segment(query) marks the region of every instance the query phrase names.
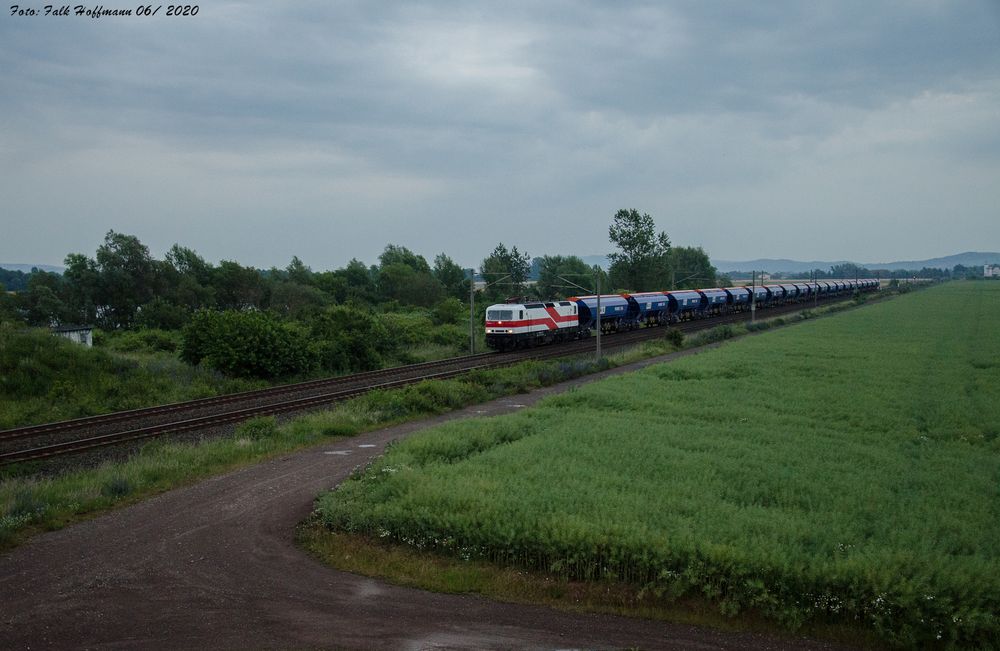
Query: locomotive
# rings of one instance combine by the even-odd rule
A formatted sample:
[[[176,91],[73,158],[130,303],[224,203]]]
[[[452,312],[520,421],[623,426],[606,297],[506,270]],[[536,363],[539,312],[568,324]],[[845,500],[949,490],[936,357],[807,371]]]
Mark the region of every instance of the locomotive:
[[[514,302],[491,305],[486,309],[485,330],[487,347],[501,351],[515,348],[588,337],[597,325],[598,302],[600,311],[600,325],[602,333],[631,330],[645,326],[667,325],[688,320],[707,318],[749,310],[752,304],[762,308],[810,300],[814,298],[879,290],[879,280],[863,279],[716,288],[571,297],[560,301]]]

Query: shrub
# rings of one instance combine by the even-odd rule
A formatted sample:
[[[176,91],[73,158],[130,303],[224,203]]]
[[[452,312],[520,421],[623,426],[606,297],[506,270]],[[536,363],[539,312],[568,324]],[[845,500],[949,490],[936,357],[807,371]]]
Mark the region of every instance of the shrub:
[[[234,435],[238,438],[245,438],[255,440],[273,437],[277,431],[277,419],[273,416],[266,416],[247,420],[236,427]]]
[[[366,310],[351,306],[331,306],[309,321],[308,326],[314,342],[314,348],[320,367],[331,372],[365,371],[382,367],[383,356],[392,349],[394,345],[387,329],[380,318]]]
[[[129,494],[133,489],[131,482],[127,477],[117,475],[107,480],[102,484],[101,491],[103,495],[115,499],[121,498]]]
[[[259,312],[216,311],[200,310],[184,330],[180,357],[189,363],[198,364],[204,360],[207,364],[231,376],[246,377],[275,378],[308,371],[316,365],[316,350],[310,346],[306,334],[301,328],[283,323],[271,314]]]

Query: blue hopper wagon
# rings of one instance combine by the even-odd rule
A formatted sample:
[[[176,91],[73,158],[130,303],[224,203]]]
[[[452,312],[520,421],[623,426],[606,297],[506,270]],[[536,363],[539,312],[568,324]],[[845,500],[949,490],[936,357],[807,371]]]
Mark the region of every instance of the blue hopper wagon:
[[[616,294],[601,295],[600,300],[602,332],[607,332],[632,329],[638,326],[640,312],[638,303],[630,297]],[[592,329],[596,328],[597,296],[593,296],[573,297],[567,300],[575,302],[578,306],[579,325],[580,329]]]
[[[668,297],[670,317],[673,322],[694,318],[701,315],[704,311],[706,300],[699,292],[692,290],[675,291],[663,292]]]

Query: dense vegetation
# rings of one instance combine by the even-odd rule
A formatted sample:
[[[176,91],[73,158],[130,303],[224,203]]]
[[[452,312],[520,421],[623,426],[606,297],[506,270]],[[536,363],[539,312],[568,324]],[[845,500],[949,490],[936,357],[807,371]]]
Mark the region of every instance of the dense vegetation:
[[[20,330],[5,322],[0,325],[0,430],[30,423],[49,422],[157,404],[186,400],[259,387],[262,383],[228,378],[211,369],[183,364],[171,351],[177,347],[177,337],[160,331],[145,331],[123,334],[107,347],[89,349],[39,330]],[[134,350],[159,351],[136,355]]]
[[[905,646],[944,644],[985,647],[1000,641],[1000,482],[1000,386],[995,382],[1000,365],[1000,284],[949,284],[868,309],[744,340],[725,348],[590,385],[510,417],[447,425],[400,443],[364,472],[319,500],[319,510],[328,526],[464,558],[480,558],[579,579],[626,581],[652,595],[709,598],[725,614],[753,610],[793,628],[805,622],[837,622],[868,627],[889,643]]]
[[[127,333],[148,332],[156,340],[180,341],[172,350],[186,363],[204,365],[232,377],[281,379],[364,370],[462,353],[469,346],[470,290],[474,270],[461,268],[443,252],[432,262],[402,246],[387,244],[375,266],[354,259],[341,269],[316,273],[295,256],[285,269],[258,270],[226,259],[215,266],[190,249],[175,244],[160,261],[136,237],[109,231],[93,258],[76,252],[67,256],[63,275],[35,270],[5,274],[18,291],[0,293],[0,322],[38,326],[89,324],[99,328],[96,344],[112,346],[121,337],[133,345],[144,340]],[[486,306],[512,296],[551,298],[590,292],[599,277],[603,288],[646,289],[670,284],[677,264],[700,264],[702,272],[685,280],[691,283],[715,281],[714,269],[701,249],[671,248],[664,232],[654,239],[652,219],[633,210],[619,212],[610,230],[611,240],[635,264],[647,264],[658,273],[639,276],[617,264],[608,275],[575,256],[545,256],[533,260],[527,253],[500,243],[482,262],[478,273],[484,285],[476,291],[474,322],[480,323]],[[132,348],[133,354],[164,350]],[[655,259],[648,254],[655,239]]]

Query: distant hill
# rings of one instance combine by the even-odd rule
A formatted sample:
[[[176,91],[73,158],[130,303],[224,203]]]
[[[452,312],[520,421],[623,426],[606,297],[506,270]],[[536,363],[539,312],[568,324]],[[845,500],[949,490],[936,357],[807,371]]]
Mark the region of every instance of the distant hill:
[[[44,271],[58,273],[63,273],[66,267],[41,264],[26,264],[4,263],[0,263],[0,268],[15,271],[20,271],[28,273],[34,268]]]
[[[846,263],[848,261],[799,261],[787,259],[758,259],[746,261],[713,260],[712,263],[720,273],[743,271],[765,271],[771,273],[783,272],[788,273],[803,273],[818,269],[827,270],[833,266]]]
[[[944,257],[917,261],[903,261],[888,263],[872,263],[863,265],[871,269],[886,269],[891,270],[906,269],[935,268],[950,269],[957,265],[972,267],[981,266],[985,264],[1000,264],[1000,252],[967,252]]]
[[[948,256],[923,260],[914,260],[890,262],[864,263],[855,263],[870,269],[898,270],[907,269],[918,270],[925,267],[932,268],[950,269],[957,265],[972,267],[990,263],[1000,263],[1000,252],[967,252]],[[770,272],[802,273],[816,269],[827,270],[836,265],[848,263],[853,261],[800,261],[785,259],[757,259],[747,261],[713,260],[712,262],[720,272],[726,272],[760,270]]]

